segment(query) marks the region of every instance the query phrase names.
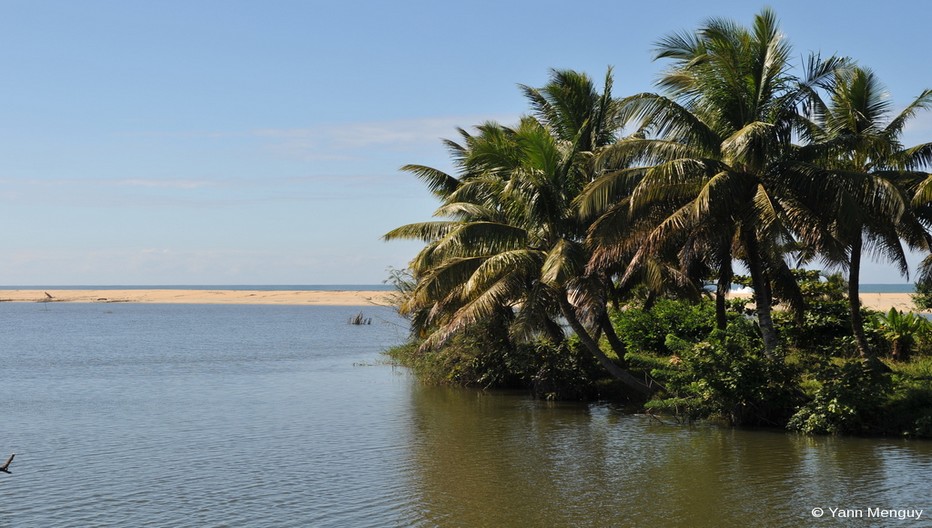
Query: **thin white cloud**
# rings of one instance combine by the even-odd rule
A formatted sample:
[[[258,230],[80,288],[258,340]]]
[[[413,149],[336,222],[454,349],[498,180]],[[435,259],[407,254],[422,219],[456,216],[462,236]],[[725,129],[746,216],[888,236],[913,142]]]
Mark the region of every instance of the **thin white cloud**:
[[[73,249],[61,248],[12,250],[8,259],[0,261],[0,275],[8,285],[71,284],[257,284],[378,283],[383,279],[386,262],[400,267],[405,261],[395,256],[390,246],[376,245],[372,250],[363,252],[357,247],[346,248],[326,247],[315,249],[267,249],[207,248],[203,249],[152,247],[141,249]],[[360,276],[358,269],[376,270]]]
[[[111,182],[107,180],[98,180],[98,183],[103,184],[111,183],[117,186],[154,188],[175,189],[183,190],[188,189],[197,189],[216,186],[216,182],[205,180],[164,179],[150,178],[143,179],[139,178],[132,179],[116,180]]]
[[[407,120],[363,122],[315,126],[302,128],[276,128],[258,129],[252,132],[255,136],[269,139],[275,152],[308,160],[344,160],[357,159],[374,150],[399,151],[437,145],[442,138],[458,139],[457,127],[468,129],[484,122],[493,120],[508,124],[516,122],[519,116],[450,116]]]
[[[239,207],[252,204],[329,201],[350,199],[355,201],[390,196],[405,198],[420,195],[421,188],[415,179],[395,169],[407,162],[435,164],[443,171],[446,158],[441,138],[458,139],[457,127],[469,128],[490,120],[513,125],[520,116],[488,116],[455,116],[318,125],[296,128],[270,128],[216,135],[245,139],[247,144],[238,146],[244,153],[239,165],[188,165],[171,152],[160,158],[164,164],[138,171],[132,166],[106,167],[107,172],[100,172],[96,166],[76,177],[60,177],[70,173],[59,172],[57,176],[0,177],[0,203],[31,203],[45,206],[114,207]],[[255,156],[257,148],[266,150],[266,157]],[[203,132],[190,137],[210,137],[211,132]],[[276,159],[268,160],[269,151]]]
[[[118,137],[133,138],[197,139],[235,139],[245,137],[249,135],[241,132],[231,131],[191,130],[181,130],[179,131],[144,131],[122,132],[117,134]]]

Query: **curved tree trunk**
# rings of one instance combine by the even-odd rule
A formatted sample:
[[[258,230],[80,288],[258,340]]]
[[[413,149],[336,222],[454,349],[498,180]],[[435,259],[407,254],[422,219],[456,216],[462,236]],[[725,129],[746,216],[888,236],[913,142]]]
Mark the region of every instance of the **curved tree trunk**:
[[[626,351],[626,347],[617,334],[607,313],[603,312],[599,319],[599,324],[609,343],[616,355],[618,356],[620,364],[623,368],[626,364],[625,357]]]
[[[622,384],[636,395],[646,399],[654,391],[643,382],[635,377],[629,372],[613,362],[605,355],[579,320],[573,307],[564,294],[558,294],[558,299],[561,308],[561,312],[584,346],[614,378],[620,380]]]
[[[791,270],[784,260],[780,259],[777,263],[778,267],[774,271],[776,275],[775,279],[781,279],[767,282],[779,287],[778,291],[780,298],[786,301],[787,306],[790,310],[794,318],[794,323],[799,326],[803,326],[805,319],[805,299]]]
[[[656,301],[657,297],[656,293],[652,290],[649,290],[643,306],[643,311],[648,312],[652,309]]]
[[[549,318],[547,318],[544,324],[547,336],[552,343],[556,344],[563,343],[566,337],[563,330],[558,323]]]
[[[870,355],[869,348],[864,331],[864,323],[860,312],[859,289],[859,276],[863,241],[860,229],[856,235],[850,251],[848,283],[848,300],[851,325],[852,331],[859,354],[863,358],[868,358]]]
[[[716,329],[724,331],[727,327],[727,311],[726,296],[730,288],[730,280],[727,285],[720,279],[717,285],[715,296],[716,314]]]
[[[755,294],[758,323],[761,331],[764,347],[764,351],[767,357],[773,357],[778,345],[778,339],[772,316],[772,298],[769,285],[769,281],[764,270],[763,261],[756,235],[752,231],[744,236],[748,265]]]
[[[727,244],[721,243],[719,249],[719,276],[717,284],[715,299],[716,305],[716,328],[724,331],[727,327],[727,309],[726,298],[731,288],[731,282],[733,278],[733,271],[731,263],[730,239]]]

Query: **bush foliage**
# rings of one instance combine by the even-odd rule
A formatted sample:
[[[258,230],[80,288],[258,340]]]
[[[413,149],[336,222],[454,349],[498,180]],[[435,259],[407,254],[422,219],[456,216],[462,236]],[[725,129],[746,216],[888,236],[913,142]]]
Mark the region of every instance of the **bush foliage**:
[[[458,334],[441,348],[423,350],[417,340],[390,349],[386,352],[392,359],[412,369],[421,380],[433,384],[445,384],[484,388],[511,389],[527,389],[536,397],[548,399],[591,399],[598,396],[596,382],[602,373],[592,357],[570,343],[558,345],[542,340],[527,343],[515,344],[504,334],[495,332],[491,325],[483,324]]]
[[[856,357],[845,296],[846,284],[839,277],[807,272],[799,276],[806,303],[801,318],[785,309],[774,313],[782,330],[780,355],[766,356],[753,311],[745,307],[746,301],[730,301],[726,331],[715,329],[715,304],[708,299],[697,302],[661,298],[648,309],[631,306],[610,313],[611,324],[628,351],[623,359],[632,371],[652,380],[661,389],[643,406],[648,412],[665,414],[684,422],[711,419],[738,425],[781,427],[807,434],[875,434],[932,437],[932,361],[926,320],[908,314],[881,314],[863,309],[868,341],[875,352],[889,358],[883,363]],[[490,320],[461,331],[438,349],[422,349],[417,340],[387,352],[427,382],[487,388],[525,389],[540,399],[589,399],[610,395],[603,370],[574,338],[558,344],[539,338],[526,343],[511,339],[507,326]],[[898,339],[905,340],[914,356],[910,362],[894,361],[890,356]]]

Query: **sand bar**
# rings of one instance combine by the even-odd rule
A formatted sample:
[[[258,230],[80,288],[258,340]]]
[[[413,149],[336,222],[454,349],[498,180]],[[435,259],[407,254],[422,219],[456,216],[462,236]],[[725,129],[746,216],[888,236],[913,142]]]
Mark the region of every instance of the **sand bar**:
[[[112,290],[0,290],[0,301],[37,302],[128,303],[201,304],[269,304],[292,305],[353,306],[390,305],[394,291],[363,291],[343,290],[325,291],[321,290],[309,291],[231,290],[138,289]]]
[[[117,302],[183,304],[271,304],[294,305],[351,306],[392,305],[391,299],[396,293],[392,291],[317,290],[283,291],[261,290],[140,289],[106,290],[0,290],[0,301],[37,302],[57,302],[110,303]],[[901,311],[916,311],[909,293],[862,293],[859,298],[865,307],[886,312],[893,306]],[[733,296],[743,296],[739,293]]]
[[[863,307],[874,310],[886,312],[895,307],[898,311],[905,312],[921,312],[915,306],[909,293],[861,293],[859,296]],[[747,297],[751,294],[737,293],[733,293],[729,296],[738,297]],[[927,313],[929,311],[921,311]]]

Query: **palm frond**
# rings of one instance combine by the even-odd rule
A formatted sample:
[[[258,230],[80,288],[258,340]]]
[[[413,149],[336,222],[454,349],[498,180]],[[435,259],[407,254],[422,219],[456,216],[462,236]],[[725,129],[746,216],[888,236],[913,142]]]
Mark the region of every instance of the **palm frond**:
[[[762,156],[769,150],[768,145],[774,141],[775,126],[770,123],[755,121],[746,125],[721,142],[721,151],[725,161],[730,165],[742,165],[756,168],[763,167],[767,160]]]
[[[632,210],[637,211],[655,202],[668,200],[681,201],[695,194],[701,187],[710,170],[719,169],[719,164],[714,162],[710,164],[705,160],[687,158],[668,161],[645,170],[644,175],[632,194]]]
[[[932,108],[932,90],[926,89],[891,121],[884,129],[885,134],[892,137],[896,137],[901,134],[907,122],[911,119],[921,110],[927,110]]]
[[[605,212],[613,205],[628,198],[640,181],[644,171],[642,167],[612,171],[605,173],[585,187],[575,200],[580,218],[585,219],[593,218]]]
[[[460,183],[458,179],[444,172],[424,165],[409,164],[403,166],[400,170],[414,174],[419,179],[424,182],[430,192],[442,200],[447,197],[456,190]]]
[[[672,137],[679,142],[699,148],[706,152],[716,149],[720,141],[718,134],[705,122],[687,108],[672,99],[657,94],[647,93],[642,93],[624,98],[620,101],[621,117],[625,122],[637,120],[641,129],[659,137]]]
[[[523,248],[507,251],[499,252],[486,258],[465,283],[464,296],[473,297],[500,281],[507,275],[519,275],[525,277],[532,277],[538,274],[545,257],[543,251]]]
[[[528,235],[526,230],[514,226],[502,223],[482,221],[459,224],[447,233],[435,246],[434,253],[442,258],[464,256],[489,255],[527,246]]]
[[[556,287],[561,287],[574,278],[583,274],[585,269],[587,255],[581,244],[561,238],[548,252],[541,268],[541,282]]]
[[[911,147],[902,151],[895,156],[894,166],[897,166],[907,170],[915,170],[923,168],[932,168],[932,142],[929,142]]]
[[[467,202],[453,202],[444,204],[434,212],[434,216],[454,218],[459,221],[474,221],[483,220],[495,222],[502,221],[500,213],[494,209],[486,205]]]
[[[469,300],[453,314],[448,323],[437,330],[429,339],[430,345],[436,346],[441,344],[457,332],[480,321],[489,319],[505,307],[513,305],[526,291],[525,284],[520,277],[513,275],[506,275],[485,289],[477,296]]]
[[[402,239],[414,239],[429,242],[437,240],[446,236],[458,226],[459,222],[447,221],[433,221],[431,222],[422,222],[404,225],[394,229],[385,234],[382,238],[386,241]]]

